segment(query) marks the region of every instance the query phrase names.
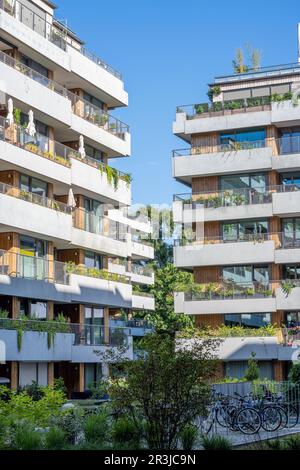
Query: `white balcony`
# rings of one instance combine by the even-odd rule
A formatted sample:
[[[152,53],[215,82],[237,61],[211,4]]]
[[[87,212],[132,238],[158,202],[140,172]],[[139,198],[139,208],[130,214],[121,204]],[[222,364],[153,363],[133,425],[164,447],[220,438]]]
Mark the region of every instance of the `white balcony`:
[[[131,201],[131,186],[120,178],[119,177],[117,190],[114,186],[113,182],[109,182],[104,169],[101,173],[100,169],[82,162],[71,157],[72,166],[71,168],[72,176],[72,184],[75,190],[83,191],[88,196],[96,199],[100,196],[112,202],[116,201],[122,204],[130,205]]]
[[[271,125],[271,110],[255,111],[255,108],[245,108],[247,109],[237,110],[233,113],[229,111],[221,115],[217,113],[213,113],[211,116],[205,117],[201,115],[195,115],[188,120],[186,112],[176,112],[176,120],[173,124],[173,133],[188,141],[190,140],[192,134],[206,133],[210,132],[237,129],[256,127],[262,127]]]
[[[270,263],[274,262],[274,242],[270,240],[259,242],[237,242],[233,243],[229,242],[223,243],[217,243],[205,244],[201,243],[183,246],[174,246],[174,263],[176,267],[188,268],[204,266],[231,265],[243,265],[257,263]]]
[[[191,185],[192,178],[199,176],[221,175],[239,173],[247,173],[253,171],[267,171],[272,169],[272,147],[261,148],[228,152],[229,151],[185,156],[175,156],[173,159],[173,175],[176,179],[189,185]]]
[[[286,294],[280,286],[276,291],[276,298],[277,310],[294,311],[299,311],[300,309],[300,287],[297,287],[293,288],[289,294]]]
[[[278,264],[289,264],[300,263],[300,248],[283,248],[279,249],[275,249],[275,263]]]
[[[34,204],[10,195],[4,194],[0,194],[0,224],[2,227],[2,231],[19,231],[23,233],[32,234],[45,239],[71,241],[71,236],[72,218],[70,214],[64,213],[58,210],[51,209],[38,204]],[[14,194],[15,189],[11,188],[12,194]]]
[[[100,304],[104,306],[107,306],[123,308],[131,308],[132,300],[132,288],[131,284],[109,280],[73,274],[71,274],[69,280],[69,285],[68,290],[71,294],[72,302],[76,302],[94,304]],[[63,286],[59,289],[63,292]]]
[[[272,103],[271,119],[272,123],[276,125],[277,127],[291,125],[299,125],[300,119],[300,108],[298,104],[294,104],[292,101],[288,100],[287,101],[275,102]]]
[[[121,241],[110,237],[97,234],[93,233],[73,227],[72,229],[71,240],[72,245],[94,251],[113,256],[127,258],[130,254],[130,241]]]
[[[132,241],[131,245],[131,249],[133,258],[140,259],[154,259],[154,248],[151,246],[146,244],[142,241],[140,242],[136,242]]]
[[[274,297],[252,298],[243,298],[214,300],[185,300],[185,294],[181,292],[174,294],[175,304],[175,312],[191,315],[219,314],[242,313],[260,313],[276,311],[276,303]]]
[[[98,58],[94,56],[87,51],[83,53],[68,45],[65,47],[59,47],[51,41],[53,36],[51,24],[45,24],[45,35],[40,34],[17,19],[19,14],[15,17],[0,9],[0,29],[7,40],[17,44],[21,48],[30,48],[34,53],[42,56],[42,62],[46,64],[49,69],[53,69],[53,63],[57,65],[55,75],[61,79],[61,83],[65,82],[67,78],[67,74],[72,77],[72,83],[74,83],[74,87],[87,89],[93,94],[100,94],[103,101],[107,103],[109,107],[124,106],[128,106],[128,95],[124,88],[124,83],[116,73],[112,72],[110,67]],[[58,38],[62,45],[65,46],[63,38]]]
[[[0,154],[1,170],[10,170],[15,169],[19,171],[26,171],[26,173],[46,180],[47,181],[55,183],[60,183],[66,185],[66,187],[71,185],[71,172],[70,168],[66,166],[43,157],[37,154],[35,154],[15,145],[0,140]]]
[[[300,167],[300,153],[293,153],[291,154],[287,154],[277,155],[272,157],[272,169],[278,171],[282,172],[293,171],[297,171]]]
[[[138,284],[153,285],[154,283],[154,273],[153,273],[150,275],[144,275],[139,273],[133,272],[130,273],[131,281],[133,283]]]
[[[150,296],[147,296],[147,294],[143,295],[142,293],[137,294],[133,293],[132,298],[132,309],[143,310],[148,310],[152,311],[155,310],[155,301],[154,297]]]
[[[272,217],[273,213],[272,207],[272,203],[260,204],[248,204],[236,206],[225,206],[214,208],[206,208],[203,204],[199,203],[187,204],[180,201],[173,201],[173,218],[175,223],[179,223],[190,224],[194,222],[206,222],[215,221],[236,220]]]
[[[285,217],[300,217],[300,191],[292,191],[290,192],[274,193],[272,197],[273,199],[273,212],[274,216]]]
[[[277,359],[280,346],[278,344],[277,337],[252,337],[241,337],[221,338],[222,342],[216,352],[218,357],[226,361],[248,361],[252,351],[256,353],[255,359],[260,360],[270,360]]]
[[[133,360],[133,341],[132,336],[127,336],[127,341],[126,345],[120,347],[108,345],[73,345],[71,349],[71,362],[76,363],[100,363],[104,362],[107,363],[120,361],[120,359],[124,359]]]

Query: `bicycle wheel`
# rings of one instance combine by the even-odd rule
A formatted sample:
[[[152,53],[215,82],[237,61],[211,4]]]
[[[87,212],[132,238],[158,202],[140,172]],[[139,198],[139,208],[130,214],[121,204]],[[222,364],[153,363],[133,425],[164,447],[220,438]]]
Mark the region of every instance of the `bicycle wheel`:
[[[249,435],[257,433],[261,427],[262,421],[259,413],[253,408],[245,408],[243,409],[242,409],[237,413],[235,421],[240,432]]]
[[[280,409],[277,406],[267,405],[260,412],[262,423],[262,428],[266,431],[270,432],[275,431],[281,427],[283,416]]]
[[[227,427],[232,428],[233,423],[233,419],[236,412],[236,407],[232,405],[233,406],[221,406],[221,407],[217,409],[216,416],[216,420],[218,424],[222,427],[227,428]]]
[[[214,423],[215,419],[214,413],[212,410],[208,415],[207,417],[200,417],[200,424],[199,426],[201,435],[202,434],[208,434],[210,431]]]
[[[298,410],[296,406],[291,404],[290,405],[286,404],[283,408],[287,416],[286,422],[286,426],[284,427],[291,428],[292,428],[298,424],[299,420],[299,414]]]

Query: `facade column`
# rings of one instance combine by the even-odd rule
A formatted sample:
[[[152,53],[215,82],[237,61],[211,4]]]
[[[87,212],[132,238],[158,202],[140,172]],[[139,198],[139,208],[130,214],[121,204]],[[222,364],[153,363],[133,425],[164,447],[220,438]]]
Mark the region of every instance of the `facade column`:
[[[14,361],[12,361],[11,364],[11,375],[10,382],[11,388],[12,390],[16,390],[18,387],[18,362]]]

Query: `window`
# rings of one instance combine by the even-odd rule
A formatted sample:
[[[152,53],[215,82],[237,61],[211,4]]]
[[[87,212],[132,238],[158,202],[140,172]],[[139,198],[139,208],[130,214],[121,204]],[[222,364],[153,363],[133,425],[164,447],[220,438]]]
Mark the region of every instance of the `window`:
[[[87,156],[99,161],[103,162],[104,158],[104,153],[97,149],[96,149],[91,146],[87,144],[85,144],[85,148],[86,154]]]
[[[295,127],[293,128],[284,128],[279,130],[279,134],[280,138],[279,142],[280,148],[280,154],[297,153],[300,151],[300,127]]]
[[[25,298],[21,298],[20,301],[20,313],[21,315],[25,315],[30,318],[33,319],[46,320],[47,316],[47,301],[39,300],[33,300]]]
[[[93,233],[102,234],[103,230],[103,218],[104,206],[101,202],[88,198],[84,198],[85,220],[85,229]]]
[[[230,326],[240,326],[250,328],[260,328],[265,326],[271,323],[271,313],[252,313],[248,314],[233,314],[225,315],[224,320],[225,325]]]
[[[222,133],[220,135],[220,144],[229,144],[237,142],[253,142],[264,141],[266,137],[266,133],[265,129],[248,129],[250,130],[237,131]]]
[[[20,238],[20,256],[17,257],[17,267],[19,275],[24,278],[40,280],[44,280],[48,278],[48,264],[45,259],[47,252],[47,242],[22,235]]]
[[[84,368],[85,370],[85,390],[89,390],[95,383],[101,379],[102,375],[102,364],[100,363],[94,363],[96,364],[90,363],[92,364],[85,364]]]
[[[103,269],[103,257],[99,254],[95,253],[91,251],[85,251],[85,266],[89,268]]]
[[[35,71],[47,78],[48,78],[48,76],[49,70],[45,67],[39,63],[28,57],[22,54],[21,55],[20,61],[25,65]],[[40,79],[41,83],[43,83],[43,80],[41,76]],[[35,80],[37,78],[36,76]],[[44,82],[47,83],[47,81]]]
[[[264,174],[249,174],[244,175],[240,175],[220,176],[220,189],[223,190],[248,189],[252,189],[257,192],[265,192],[267,185],[267,176]]]
[[[84,100],[89,102],[91,104],[98,108],[103,109],[104,107],[104,103],[100,100],[93,96],[88,93],[85,92],[83,96]]]
[[[285,315],[285,325],[288,327],[300,326],[300,312],[287,312]]]
[[[34,119],[34,121],[36,129],[36,133],[34,137],[33,137],[28,134],[24,132],[22,134],[22,139],[24,139],[24,144],[27,143],[33,143],[39,146],[39,148],[45,151],[49,151],[49,129],[47,125],[38,120]],[[27,126],[28,122],[28,115],[22,112],[20,122],[21,126]]]
[[[292,174],[287,174],[281,175],[281,181],[284,186],[287,185],[298,185],[300,188],[300,173],[294,173]]]
[[[268,233],[268,221],[257,221],[247,220],[249,221],[233,222],[227,222],[222,224],[222,236],[223,240],[228,242],[232,241],[237,240],[249,239],[249,237],[257,235],[262,235]]]
[[[300,265],[283,265],[283,279],[300,279]]]
[[[103,344],[103,339],[104,333],[103,329],[104,317],[104,309],[92,306],[85,306],[85,319],[84,321],[85,325],[85,329],[86,345],[99,345]]]
[[[47,197],[47,183],[43,181],[33,177],[27,175],[21,174],[20,181],[20,188],[22,191],[31,192],[42,197]]]
[[[300,218],[291,218],[287,219],[283,219],[282,224],[283,238],[282,243],[282,247],[285,248],[299,248],[300,246]]]
[[[248,284],[254,282],[260,283],[266,285],[269,283],[269,266],[230,266],[228,267],[223,267],[222,272],[222,278],[226,281],[231,281],[235,283],[244,284]]]
[[[246,371],[248,368],[248,361],[231,361],[225,363],[225,375],[228,377],[240,378],[244,378]],[[258,366],[259,364],[259,373],[261,379],[266,379],[273,380],[273,364],[269,361],[259,361]]]

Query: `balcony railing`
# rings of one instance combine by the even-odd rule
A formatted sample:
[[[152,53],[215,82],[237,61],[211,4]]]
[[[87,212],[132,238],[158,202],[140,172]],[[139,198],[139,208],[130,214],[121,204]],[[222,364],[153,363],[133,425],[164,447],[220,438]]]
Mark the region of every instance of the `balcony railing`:
[[[187,105],[183,105],[176,108],[176,113],[182,113],[186,114],[186,119],[202,118],[216,116],[221,116],[234,114],[244,112],[249,112],[269,110],[271,109],[271,96],[263,96],[265,97],[249,98],[222,102],[206,103]]]
[[[128,328],[116,327],[105,327],[101,325],[79,324],[69,323],[66,318],[66,322],[58,321],[31,320],[26,318],[12,319],[0,319],[0,330],[17,330],[44,333],[51,333],[74,334],[74,340],[73,344],[77,346],[104,346],[123,347],[128,345],[128,336],[130,336],[130,331]]]
[[[300,185],[296,184],[288,184],[286,185],[278,185],[262,188],[251,188],[231,189],[220,191],[216,191],[178,194],[173,196],[173,201],[179,201],[190,206],[193,209],[197,209],[200,203],[205,208],[212,208],[227,207],[248,205],[257,204],[267,204],[272,202],[272,193],[295,192],[300,191]]]
[[[45,19],[29,8],[20,2],[16,0],[0,0],[0,8],[28,27],[54,44],[66,52],[66,37],[64,37],[60,30],[54,27],[52,23],[47,22]]]
[[[73,226],[84,231],[111,238],[115,240],[126,241],[128,230],[128,226],[126,225],[108,218],[109,217],[97,215],[92,212],[89,212],[81,208],[76,208],[73,213]]]
[[[201,237],[197,238],[195,233],[192,234],[183,238],[174,240],[174,246],[191,246],[195,247],[199,246],[199,248],[204,245],[216,244],[235,243],[251,242],[259,244],[269,240],[273,240],[275,249],[285,249],[300,248],[300,238],[296,231],[286,231],[284,232],[260,233],[255,233],[251,234],[247,233],[218,236],[216,237]]]
[[[23,255],[18,253],[0,250],[0,274],[19,278],[42,281],[61,284],[68,284],[69,280],[65,263],[60,262],[40,257]]]
[[[66,214],[71,214],[71,208],[67,206],[67,205],[63,203],[50,198],[41,196],[37,194],[20,189],[21,188],[11,186],[0,182],[0,194],[2,194],[20,199],[24,201],[39,205],[43,207],[58,211],[58,212],[62,212]]]
[[[263,148],[271,147],[274,155],[282,155],[287,154],[300,153],[300,136],[296,135],[292,136],[282,137],[277,139],[273,138],[268,138],[256,141],[246,141],[242,142],[234,141],[222,144],[212,145],[209,146],[205,144],[191,147],[186,149],[179,149],[173,150],[173,157],[186,157],[195,156],[212,153],[235,152],[242,150],[253,150]],[[259,153],[252,152],[254,157],[256,155],[259,159]]]
[[[111,272],[105,269],[91,268],[87,267],[83,265],[77,265],[73,262],[67,262],[66,265],[66,272],[69,274],[73,274],[102,279],[105,280],[123,283],[128,284],[130,283],[130,277],[125,275]]]
[[[272,282],[260,283],[253,281],[254,282],[237,283],[228,281],[223,283],[197,284],[197,290],[185,292],[184,297],[185,301],[194,301],[217,300],[251,299],[252,298],[271,298],[275,296],[275,289],[280,284],[277,282]]]
[[[152,330],[153,328],[146,320],[142,319],[136,319],[124,320],[116,318],[110,318],[109,323],[110,321],[110,325],[114,325],[117,326],[121,325],[128,328],[138,328]]]
[[[47,78],[42,74],[30,68],[19,61],[1,51],[0,52],[0,62],[5,64],[21,73],[27,77],[37,82],[52,91],[55,92],[71,101],[72,110],[74,114],[99,127],[125,141],[125,133],[129,133],[129,126],[116,118],[105,112],[100,108],[90,103],[56,82]]]
[[[219,83],[233,82],[245,80],[250,79],[268,77],[279,76],[283,76],[298,73],[300,73],[300,63],[291,63],[289,64],[285,64],[263,67],[255,69],[250,69],[242,73],[237,73],[229,75],[221,76],[217,76],[214,81],[216,84]]]
[[[132,295],[137,296],[151,298],[155,299],[154,298],[154,294],[146,292],[139,291],[133,290]]]
[[[72,46],[67,43],[67,30],[64,25],[55,20],[54,23],[49,23],[42,17],[23,4],[16,0],[0,0],[0,8],[13,17],[27,26],[34,31],[47,39],[61,49],[65,51],[67,50],[67,45]],[[122,76],[120,72],[116,70],[94,54],[89,51],[81,45],[79,52],[100,67],[106,70],[118,79],[122,80]],[[56,22],[58,26],[55,25]]]

